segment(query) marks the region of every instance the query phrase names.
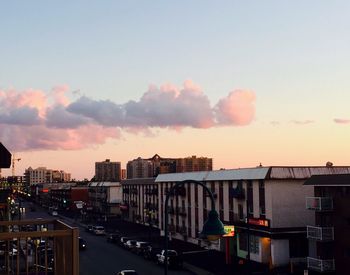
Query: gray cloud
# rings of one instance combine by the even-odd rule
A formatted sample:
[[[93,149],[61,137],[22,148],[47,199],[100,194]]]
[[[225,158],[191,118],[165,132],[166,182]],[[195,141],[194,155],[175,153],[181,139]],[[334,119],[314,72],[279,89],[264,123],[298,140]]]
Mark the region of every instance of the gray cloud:
[[[40,122],[40,120],[37,109],[25,106],[21,106],[23,107],[18,107],[11,109],[4,110],[4,111],[0,113],[0,124],[21,125],[38,125]]]

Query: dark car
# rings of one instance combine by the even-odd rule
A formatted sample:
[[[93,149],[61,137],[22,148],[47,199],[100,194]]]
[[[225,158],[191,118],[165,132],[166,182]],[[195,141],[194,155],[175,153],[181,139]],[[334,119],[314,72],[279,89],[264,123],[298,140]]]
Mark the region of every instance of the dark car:
[[[162,248],[158,247],[152,247],[151,245],[149,246],[148,247],[144,249],[143,256],[145,259],[153,261],[157,261],[157,254],[159,254],[162,250]]]
[[[118,243],[120,241],[120,237],[121,237],[119,233],[110,233],[107,237],[107,242],[116,243]]]
[[[88,232],[92,233],[93,231],[93,225],[88,225],[85,227],[85,231]]]
[[[130,237],[126,237],[124,236],[120,238],[120,240],[119,244],[123,247],[125,247],[127,241],[132,240],[132,238]]]
[[[136,243],[135,250],[136,254],[141,255],[143,255],[145,250],[151,245],[149,242],[139,241]]]
[[[86,241],[82,238],[80,237],[78,238],[79,240],[79,250],[85,250],[87,247]]]

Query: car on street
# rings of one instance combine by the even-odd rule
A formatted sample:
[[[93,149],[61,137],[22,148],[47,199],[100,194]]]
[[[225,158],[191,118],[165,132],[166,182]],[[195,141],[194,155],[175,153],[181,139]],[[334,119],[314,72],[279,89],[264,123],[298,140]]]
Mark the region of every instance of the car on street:
[[[119,272],[118,271],[117,275],[137,275],[138,273],[134,270],[123,270]]]
[[[148,260],[156,262],[157,260],[157,255],[161,253],[162,249],[163,248],[157,247],[153,247],[151,245],[144,249],[143,256],[146,260]]]
[[[54,210],[54,211],[51,212],[52,217],[53,216],[57,216],[56,217],[58,216],[58,212]]]
[[[125,244],[125,248],[126,248],[131,251],[133,251],[136,246],[137,241],[135,240],[128,240]]]
[[[135,248],[135,250],[136,254],[141,255],[143,255],[145,250],[147,249],[147,247],[151,245],[149,242],[141,241],[137,241]]]
[[[94,226],[93,229],[93,233],[96,235],[103,235],[107,234],[105,232],[105,228],[102,226]]]
[[[167,262],[168,266],[175,267],[177,267],[181,265],[180,257],[179,256],[176,250],[168,250],[167,253]],[[165,256],[165,250],[162,250],[160,254],[157,254],[157,264],[165,264],[166,259]]]
[[[107,238],[107,242],[114,243],[115,243],[119,242],[121,235],[120,237],[120,233],[112,233],[108,234]]]
[[[126,242],[132,239],[131,237],[126,237],[124,236],[120,238],[120,240],[119,244],[123,247],[125,247]]]
[[[90,225],[86,225],[85,230],[86,232],[90,232],[91,234],[93,231],[93,225],[89,224]]]
[[[79,242],[79,250],[85,250],[87,247],[86,241],[81,237],[78,238]]]

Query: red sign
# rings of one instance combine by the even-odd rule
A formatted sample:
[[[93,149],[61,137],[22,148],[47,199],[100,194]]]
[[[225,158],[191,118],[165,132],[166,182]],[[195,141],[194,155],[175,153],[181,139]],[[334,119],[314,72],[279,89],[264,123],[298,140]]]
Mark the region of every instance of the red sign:
[[[269,227],[269,220],[263,219],[261,219],[249,218],[248,221],[249,224],[260,226]]]
[[[43,189],[42,192],[44,193],[48,193],[50,191],[47,189]]]

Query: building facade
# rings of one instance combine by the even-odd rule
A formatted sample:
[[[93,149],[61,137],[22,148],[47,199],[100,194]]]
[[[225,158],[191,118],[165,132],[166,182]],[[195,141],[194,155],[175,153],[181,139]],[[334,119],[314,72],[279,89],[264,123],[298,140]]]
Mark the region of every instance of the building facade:
[[[25,170],[25,177],[26,185],[30,186],[31,185],[46,183],[65,182],[69,182],[71,179],[71,174],[67,173],[62,170],[54,170],[48,169],[45,167],[41,167],[34,169],[30,166],[29,168]]]
[[[297,258],[306,257],[308,252],[308,243],[306,237],[306,231],[307,225],[312,225],[315,221],[314,215],[305,209],[305,196],[311,196],[313,192],[313,187],[303,185],[306,179],[318,174],[337,174],[350,172],[350,167],[259,167],[253,168],[187,173],[164,174],[158,175],[155,181],[158,185],[159,225],[161,232],[164,232],[164,205],[165,197],[169,190],[175,183],[189,179],[202,182],[211,190],[215,198],[215,206],[224,224],[235,226],[236,236],[231,240],[231,244],[234,248],[234,254],[239,257],[274,266],[288,265],[291,258]],[[211,208],[210,199],[201,187],[189,184],[178,191],[176,196],[171,196],[169,202],[169,231],[174,238],[202,245],[209,245],[197,238]],[[218,250],[225,250],[225,242],[220,240],[210,246]]]
[[[197,158],[196,156],[192,156],[190,157],[177,159],[176,162],[176,171],[177,173],[186,172],[207,171],[211,171],[213,168],[213,163],[212,158],[202,157]]]
[[[121,178],[121,163],[119,162],[111,162],[109,158],[104,161],[95,163],[95,181],[116,182],[120,182]]]
[[[87,215],[94,219],[102,219],[106,220],[112,217],[121,215],[119,206],[122,202],[122,188],[120,182],[91,182],[88,186],[88,197],[89,195],[88,211]]]
[[[313,196],[306,197],[306,208],[310,210],[315,217],[315,225],[311,224],[307,226],[307,237],[309,241],[309,252],[307,260],[308,269],[322,273],[344,275],[349,274],[350,248],[350,239],[349,235],[350,229],[350,173],[343,175],[329,175],[313,176],[305,182],[305,185],[314,187],[314,191]]]
[[[155,182],[155,178],[144,178],[142,179],[128,179],[121,182],[123,190],[123,203],[121,206],[122,215],[123,219],[127,220],[131,222],[135,222],[147,225],[158,226],[159,223],[158,186]]]
[[[158,176],[159,174],[176,173],[186,172],[201,171],[208,171],[212,170],[212,159],[210,158],[202,157],[198,158],[195,156],[184,158],[166,158],[160,157],[157,153],[153,157],[146,159],[138,158],[128,162],[127,165],[127,179],[138,178],[149,178]]]

